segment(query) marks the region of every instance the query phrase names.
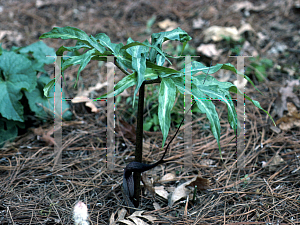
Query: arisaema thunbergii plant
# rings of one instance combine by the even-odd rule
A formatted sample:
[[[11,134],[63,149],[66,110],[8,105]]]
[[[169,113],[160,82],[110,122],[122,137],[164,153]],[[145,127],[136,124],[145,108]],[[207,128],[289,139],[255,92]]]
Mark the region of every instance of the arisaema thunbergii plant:
[[[175,97],[178,92],[192,95],[201,113],[205,113],[210,123],[210,127],[213,134],[217,141],[220,151],[220,124],[219,117],[212,99],[217,99],[223,102],[227,105],[228,113],[228,121],[235,133],[239,133],[240,129],[231,93],[236,93],[242,95],[257,107],[262,110],[270,116],[260,105],[258,101],[253,100],[236,88],[236,86],[229,82],[221,82],[210,75],[222,69],[229,70],[242,76],[254,85],[252,81],[246,76],[238,72],[234,66],[229,63],[223,64],[217,64],[211,67],[207,67],[201,63],[196,61],[191,62],[190,72],[192,79],[191,90],[185,88],[185,69],[177,70],[164,66],[165,61],[169,61],[173,56],[169,55],[163,51],[162,46],[163,42],[168,41],[178,41],[183,44],[183,48],[192,38],[184,31],[179,27],[171,31],[156,33],[151,34],[151,44],[147,39],[143,42],[135,41],[129,38],[126,44],[120,43],[116,44],[111,42],[110,38],[105,33],[99,33],[94,36],[88,35],[82,30],[72,27],[56,27],[44,34],[39,38],[51,38],[72,39],[77,40],[76,45],[71,47],[61,46],[56,53],[58,56],[62,56],[65,51],[76,52],[82,48],[86,51],[82,54],[63,59],[62,66],[62,72],[70,66],[80,64],[77,79],[90,60],[107,61],[107,56],[114,56],[114,64],[125,74],[124,78],[116,84],[113,91],[102,96],[99,98],[106,98],[117,96],[129,87],[135,86],[134,98],[139,90],[139,96],[137,118],[137,132],[135,158],[137,162],[142,162],[142,144],[143,122],[144,89],[145,85],[156,83],[160,85],[158,100],[159,104],[158,111],[159,122],[163,137],[162,146],[164,146],[169,130],[171,122],[170,114],[175,101]],[[135,206],[139,205],[139,186],[140,175],[134,176],[135,190]],[[53,86],[55,81],[53,80],[44,88],[45,96]]]

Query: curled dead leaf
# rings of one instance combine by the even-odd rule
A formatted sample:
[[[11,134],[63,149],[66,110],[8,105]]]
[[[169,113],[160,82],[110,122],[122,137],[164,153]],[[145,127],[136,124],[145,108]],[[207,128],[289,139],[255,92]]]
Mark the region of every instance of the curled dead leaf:
[[[289,102],[287,104],[288,114],[285,116],[276,121],[276,125],[281,124],[279,125],[280,129],[281,129],[285,131],[289,130],[296,126],[296,127],[300,127],[300,114],[297,109],[295,105],[293,103]]]
[[[160,180],[162,182],[166,182],[173,181],[176,177],[177,176],[173,173],[168,173],[164,175]]]
[[[197,186],[197,189],[200,190],[206,190],[210,188],[211,183],[209,179],[199,177],[198,175],[197,177],[193,178],[190,183],[191,184],[186,185],[189,186],[193,187]]]

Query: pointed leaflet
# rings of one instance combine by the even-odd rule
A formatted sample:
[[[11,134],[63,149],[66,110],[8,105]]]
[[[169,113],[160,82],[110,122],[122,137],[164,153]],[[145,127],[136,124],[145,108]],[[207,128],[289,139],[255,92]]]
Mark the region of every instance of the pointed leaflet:
[[[174,78],[171,78],[178,89],[183,95],[185,93],[193,95],[194,97],[197,101],[197,105],[201,113],[205,113],[210,123],[211,130],[218,143],[219,149],[221,152],[220,141],[220,124],[219,117],[217,113],[214,105],[210,99],[199,89],[193,84],[192,83],[192,88],[191,92],[185,89],[184,82],[184,78],[182,77],[178,77]]]
[[[221,88],[216,85],[203,85],[203,82],[200,81],[200,82],[196,79],[194,79],[194,85],[203,93],[213,99],[222,101],[223,102],[227,105],[228,113],[228,121],[236,133],[236,130],[239,135],[240,131],[240,125],[238,120],[237,117],[235,108],[229,92],[225,89]],[[209,82],[205,82],[205,84],[209,84]]]
[[[137,84],[134,92],[133,105],[135,101],[135,97],[137,93],[144,80],[144,78],[146,67],[146,57],[145,52],[146,54],[149,50],[148,47],[137,45],[138,46],[133,46],[129,48],[126,50],[132,57],[132,67],[137,73]],[[127,41],[128,44],[134,42],[130,37]],[[146,39],[145,43],[149,42]]]
[[[117,56],[117,55],[122,47],[123,47],[123,44],[121,43],[117,44],[113,43],[112,44],[110,38],[104,33],[98,33],[100,34],[96,34],[95,37],[92,37],[91,35],[92,40],[94,38],[98,41],[99,41],[101,45],[109,49],[113,54],[113,55]]]
[[[49,81],[47,85],[45,85],[45,87],[43,88],[44,96],[47,97],[48,97],[50,92],[54,86],[55,82],[55,78],[53,78],[50,82]]]
[[[159,102],[158,113],[159,123],[162,131],[163,137],[162,147],[163,147],[169,131],[171,120],[171,111],[173,107],[175,101],[176,91],[176,87],[172,79],[168,78],[163,78],[161,81],[160,85],[159,96]]]
[[[242,73],[238,71],[237,70],[232,64],[228,63],[224,64],[223,64],[221,69],[224,69],[229,70],[239,75],[244,77],[261,95],[262,94],[256,87],[249,77]]]
[[[159,77],[164,78],[162,77],[167,77],[171,75],[176,75],[179,76],[184,75],[184,73],[171,68],[163,67],[164,66],[159,66],[149,61],[148,62],[147,60],[146,65],[148,68],[152,68],[158,72],[159,76]],[[175,76],[171,76],[173,77]]]
[[[162,32],[158,33],[155,33],[151,35],[151,44],[154,46],[160,48],[158,49],[162,49],[162,43],[167,40],[170,40],[179,41],[183,43],[184,43],[191,40],[192,38],[184,31],[180,28],[179,27],[171,31]],[[150,61],[157,64],[157,65],[161,66],[163,65],[165,60],[165,56],[158,54],[158,51],[152,48],[150,52]]]
[[[58,56],[62,56],[64,52],[64,51],[68,51],[73,52],[78,50],[82,48],[86,48],[91,49],[91,47],[89,47],[89,46],[85,44],[80,44],[82,45],[78,45],[70,47],[62,46],[56,51],[56,55]]]
[[[201,63],[197,61],[192,61],[192,65],[191,74],[192,76],[198,73],[199,72],[203,72],[205,74],[212,74],[216,72],[222,68],[223,64],[216,64],[215,66],[207,67],[205,66]],[[185,73],[184,68],[179,71],[183,73]]]
[[[121,93],[126,89],[132,86],[137,84],[137,76],[136,72],[134,72],[131,74],[126,76],[120,81],[115,85],[114,90],[109,93],[103,95],[98,98],[99,99],[108,98],[119,95]],[[156,79],[158,76],[158,75],[155,71],[150,68],[146,68],[145,75],[145,79],[148,80]]]
[[[66,26],[66,27],[59,28],[61,27],[55,27],[49,32],[45,33],[40,36],[40,38],[53,38],[70,39],[74,39],[80,41],[89,46],[93,47],[101,53],[103,53],[106,49],[94,40],[93,40],[83,31],[77,28]]]
[[[165,57],[165,53],[157,47],[152,45],[148,42],[148,40],[144,41],[143,43],[137,42],[129,42],[129,44],[127,43],[128,44],[121,48],[122,49],[127,49],[134,46],[144,46],[150,48],[154,48],[157,52],[161,54],[161,56],[165,58],[171,65],[172,63]],[[128,40],[132,40],[130,37]]]
[[[63,71],[68,68],[68,67],[73,65],[80,64],[80,66],[77,73],[77,77],[75,85],[76,86],[79,76],[80,73],[86,66],[95,54],[96,50],[94,49],[92,49],[79,56],[72,56],[62,63],[62,71]]]

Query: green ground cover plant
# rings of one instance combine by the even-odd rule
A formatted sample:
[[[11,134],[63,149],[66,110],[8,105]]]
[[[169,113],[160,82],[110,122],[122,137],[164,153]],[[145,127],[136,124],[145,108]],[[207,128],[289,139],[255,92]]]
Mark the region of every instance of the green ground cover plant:
[[[0,106],[0,146],[3,146],[4,142],[8,140],[13,140],[18,135],[18,131],[25,128],[25,123],[27,119],[28,115],[33,115],[42,120],[42,119],[53,118],[53,106],[54,102],[52,89],[49,93],[50,98],[45,97],[43,93],[43,87],[51,81],[51,80],[44,68],[44,64],[51,64],[55,61],[53,57],[45,57],[49,55],[55,56],[55,52],[53,48],[48,47],[44,42],[40,41],[27,46],[19,48],[17,47],[13,47],[9,50],[3,49],[0,45]],[[63,116],[64,119],[71,119],[72,114],[69,110]],[[63,105],[64,110],[69,109],[68,105],[64,100]]]
[[[162,146],[163,147],[167,138],[171,122],[171,114],[177,93],[186,94],[190,94],[193,98],[200,112],[206,114],[209,121],[212,133],[216,139],[220,150],[220,123],[218,114],[212,100],[217,99],[227,105],[228,113],[228,121],[235,133],[239,133],[240,129],[234,104],[230,93],[236,93],[243,96],[257,107],[269,115],[260,105],[259,102],[252,99],[248,96],[243,94],[236,86],[229,82],[220,82],[210,75],[222,69],[229,70],[244,77],[254,86],[253,82],[245,75],[238,72],[234,66],[229,63],[223,64],[218,64],[208,67],[197,61],[192,61],[190,66],[192,79],[191,86],[191,90],[185,88],[185,68],[177,70],[164,66],[167,60],[171,65],[170,59],[178,57],[169,55],[163,51],[162,46],[163,42],[168,41],[178,41],[182,43],[182,53],[188,41],[192,39],[188,34],[179,27],[171,31],[156,33],[151,34],[151,44],[147,39],[143,42],[134,41],[129,37],[126,44],[120,43],[116,44],[111,42],[110,38],[105,33],[101,33],[94,35],[88,35],[82,30],[72,27],[55,27],[49,32],[43,34],[40,38],[51,38],[72,39],[77,40],[76,45],[71,47],[62,46],[57,50],[56,55],[62,56],[65,51],[73,52],[84,48],[84,52],[80,55],[62,59],[62,71],[73,65],[80,65],[77,76],[78,80],[80,73],[91,60],[106,61],[108,56],[114,56],[114,63],[126,76],[116,84],[113,91],[102,96],[99,98],[110,98],[118,95],[126,89],[135,85],[135,89],[132,101],[134,105],[138,91],[139,93],[138,102],[136,140],[135,161],[141,163],[142,159],[143,118],[145,89],[145,85],[159,83],[159,89],[158,98],[154,101],[158,102],[158,113],[157,115],[158,123],[163,135]],[[140,174],[136,173],[134,175],[134,205],[139,206],[140,182]],[[55,82],[54,79],[44,87],[46,96],[52,88]]]

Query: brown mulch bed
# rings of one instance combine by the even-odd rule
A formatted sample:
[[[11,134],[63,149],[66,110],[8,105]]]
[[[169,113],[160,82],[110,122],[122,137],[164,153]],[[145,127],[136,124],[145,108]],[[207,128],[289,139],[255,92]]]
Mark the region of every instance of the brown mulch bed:
[[[234,134],[227,123],[227,109],[221,104],[217,104],[221,117],[221,140],[223,163],[220,156],[217,144],[207,125],[207,121],[201,116],[196,118],[193,123],[193,162],[188,168],[182,158],[184,154],[183,127],[175,139],[166,157],[175,160],[146,173],[148,177],[153,179],[155,185],[163,185],[167,188],[175,187],[197,175],[210,180],[210,188],[203,191],[196,191],[196,201],[184,199],[175,203],[170,207],[166,200],[153,196],[143,188],[140,208],[144,215],[150,215],[156,218],[155,224],[300,224],[300,160],[300,134],[299,127],[277,133],[271,129],[271,123],[263,112],[255,108],[247,101],[246,109],[244,157],[238,160],[243,160],[243,166],[237,166],[236,143],[232,141]],[[123,137],[121,132],[117,132],[115,164],[112,170],[108,169],[106,161],[106,122],[105,105],[101,105],[101,111],[96,115],[91,113],[84,107],[74,107],[74,122],[64,122],[63,127],[63,150],[61,163],[55,164],[56,156],[53,146],[49,146],[42,140],[38,140],[32,128],[0,150],[0,224],[73,224],[72,211],[75,204],[79,200],[87,204],[89,212],[91,224],[108,224],[112,215],[124,208],[129,211],[129,207],[125,204],[121,190],[124,168],[134,157],[134,143]],[[202,30],[192,29],[192,20],[201,16],[212,25],[239,27],[242,20],[250,22],[256,31],[264,31],[270,39],[264,48],[258,51],[263,57],[275,42],[285,43],[290,49],[294,48],[299,29],[299,9],[293,7],[293,1],[258,1],[269,5],[263,11],[255,12],[250,11],[250,16],[245,18],[241,12],[231,12],[227,10],[234,1],[131,1],[127,0],[107,1],[53,1],[38,8],[35,0],[17,1],[0,1],[3,10],[0,14],[0,30],[11,30],[17,32],[13,37],[6,36],[1,40],[3,48],[9,48],[14,45],[23,46],[36,42],[40,35],[50,30],[54,26],[72,26],[82,29],[88,34],[105,33],[115,42],[126,42],[128,36],[141,42],[150,36],[144,32],[148,20],[155,14],[158,22],[168,18],[176,22],[194,38],[190,44],[196,48],[203,40]],[[291,79],[290,75],[274,69],[270,71],[270,79],[257,86],[264,96],[259,95],[252,87],[247,86],[246,94],[260,101],[262,107],[272,113],[274,107],[273,103],[278,95],[278,89],[286,79]],[[163,152],[159,150],[162,138],[159,132],[145,132],[145,142],[144,157],[147,163],[157,162]],[[81,85],[85,87],[93,86],[95,78],[105,82],[105,69],[99,70],[98,64],[93,62],[82,73]],[[288,55],[280,54],[271,58],[280,66],[299,65],[299,54],[292,52]],[[62,45],[69,46],[75,42],[65,40],[44,39],[47,44],[56,49]],[[176,172],[176,179],[166,184],[159,181],[160,177],[170,172]],[[76,93],[69,79],[66,89],[68,96],[73,97]],[[219,63],[232,62],[235,66],[235,61],[224,52]],[[45,130],[51,129],[53,122],[49,121],[41,126]],[[77,73],[77,67],[69,70],[70,75]],[[153,32],[160,32],[159,26],[153,25]],[[171,128],[168,141],[175,132],[175,128]],[[116,112],[116,122],[121,118],[121,113]],[[153,202],[158,203],[161,208],[155,210]],[[120,110],[126,111],[125,104]],[[48,71],[54,70],[49,66]]]

